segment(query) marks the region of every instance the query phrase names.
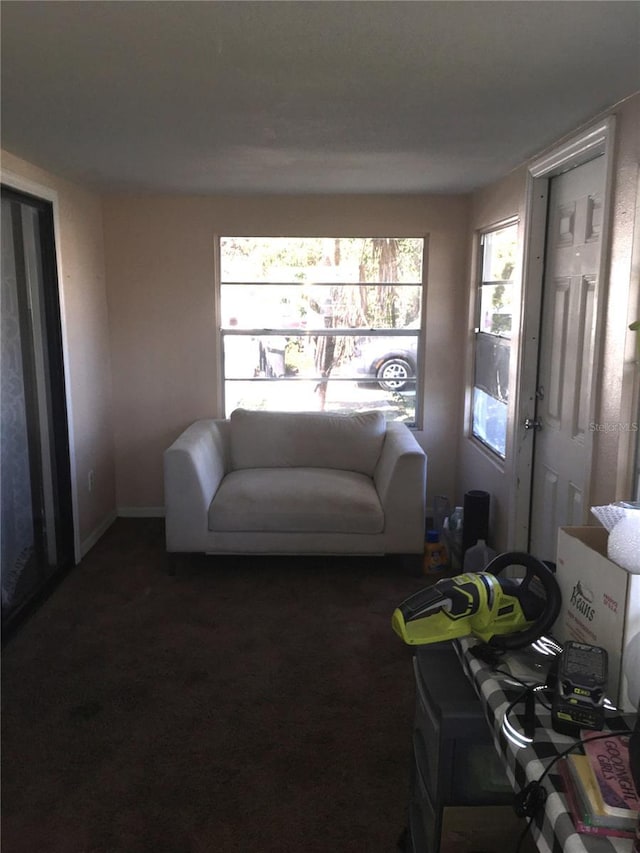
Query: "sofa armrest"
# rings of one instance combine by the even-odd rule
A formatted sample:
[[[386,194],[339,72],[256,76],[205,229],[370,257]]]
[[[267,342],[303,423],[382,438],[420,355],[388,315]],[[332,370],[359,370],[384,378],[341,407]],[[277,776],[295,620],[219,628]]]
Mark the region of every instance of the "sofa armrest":
[[[229,450],[228,421],[207,419],[197,421],[187,428],[164,453],[164,478],[166,547],[168,552],[204,552],[208,528],[208,512],[210,504],[229,466]]]
[[[424,547],[426,501],[426,478],[427,456],[405,424],[392,422],[388,424],[384,445],[374,475],[374,481],[385,516],[385,536],[391,539],[390,549],[398,553],[421,553]]]

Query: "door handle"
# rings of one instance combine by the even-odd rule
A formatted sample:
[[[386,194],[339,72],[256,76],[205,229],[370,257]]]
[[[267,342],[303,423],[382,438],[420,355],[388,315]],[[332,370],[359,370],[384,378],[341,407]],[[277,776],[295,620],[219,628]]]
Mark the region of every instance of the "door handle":
[[[530,430],[532,429],[539,432],[542,428],[542,421],[538,418],[532,419],[528,417],[524,421],[524,426],[525,430]]]

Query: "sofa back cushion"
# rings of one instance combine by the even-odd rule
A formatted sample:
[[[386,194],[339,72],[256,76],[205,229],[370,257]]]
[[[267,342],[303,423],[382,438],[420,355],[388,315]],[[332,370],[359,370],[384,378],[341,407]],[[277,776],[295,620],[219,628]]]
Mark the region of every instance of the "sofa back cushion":
[[[297,413],[252,411],[236,408],[231,415],[231,461],[233,470],[252,468],[277,467],[314,467],[353,471],[372,476],[382,449],[386,430],[384,415],[380,412],[357,413],[344,415],[305,412]]]

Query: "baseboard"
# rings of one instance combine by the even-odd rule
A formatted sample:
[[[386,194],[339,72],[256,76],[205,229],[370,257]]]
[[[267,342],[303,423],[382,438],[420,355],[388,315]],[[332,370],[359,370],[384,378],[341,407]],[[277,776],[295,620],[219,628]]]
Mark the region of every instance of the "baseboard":
[[[115,522],[117,515],[116,511],[112,511],[102,521],[80,544],[80,558],[84,557],[88,552],[104,534],[111,525]]]
[[[165,509],[163,505],[158,507],[117,507],[117,517],[142,518],[163,518],[165,515]]]

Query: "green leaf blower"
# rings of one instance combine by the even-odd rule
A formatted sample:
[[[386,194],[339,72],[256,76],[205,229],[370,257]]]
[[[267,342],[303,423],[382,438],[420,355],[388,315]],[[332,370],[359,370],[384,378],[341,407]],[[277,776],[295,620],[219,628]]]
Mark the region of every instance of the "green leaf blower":
[[[401,603],[393,613],[392,622],[393,630],[409,645],[419,645],[441,642],[467,636],[475,636],[496,649],[510,649],[521,648],[535,641],[549,629],[557,617],[561,604],[561,593],[551,568],[525,552],[508,552],[496,556],[482,572],[461,574],[455,577],[443,579],[411,596]],[[521,580],[498,576],[508,566],[520,566],[525,568],[525,575]]]

